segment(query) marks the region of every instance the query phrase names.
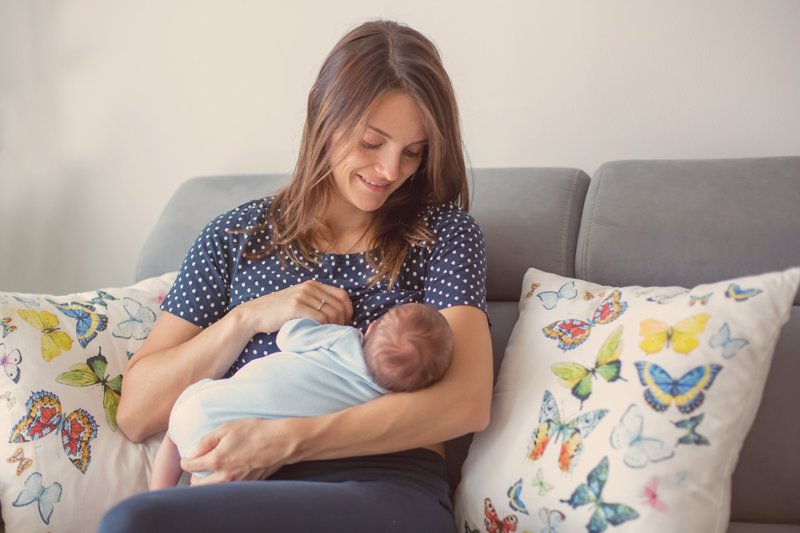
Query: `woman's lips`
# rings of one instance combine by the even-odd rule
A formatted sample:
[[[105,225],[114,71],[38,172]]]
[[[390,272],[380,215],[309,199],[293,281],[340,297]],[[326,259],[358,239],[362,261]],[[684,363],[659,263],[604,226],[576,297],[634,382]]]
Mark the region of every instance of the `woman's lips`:
[[[371,181],[361,175],[357,175],[360,180],[364,186],[368,188],[369,190],[377,192],[381,192],[385,191],[388,187],[390,183],[381,184]]]

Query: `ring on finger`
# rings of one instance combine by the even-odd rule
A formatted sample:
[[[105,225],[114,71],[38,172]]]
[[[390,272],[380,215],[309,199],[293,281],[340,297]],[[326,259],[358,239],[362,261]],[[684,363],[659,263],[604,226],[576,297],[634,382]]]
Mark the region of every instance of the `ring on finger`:
[[[319,311],[320,311],[323,306],[327,303],[325,299],[323,297],[320,302],[319,306],[317,306],[316,310]]]

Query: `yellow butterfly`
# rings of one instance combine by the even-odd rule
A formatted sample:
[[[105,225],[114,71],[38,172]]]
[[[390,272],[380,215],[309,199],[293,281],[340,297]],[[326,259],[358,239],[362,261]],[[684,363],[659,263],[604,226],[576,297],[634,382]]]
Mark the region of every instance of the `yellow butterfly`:
[[[705,313],[701,313],[683,320],[672,326],[658,320],[651,319],[642,321],[640,325],[640,335],[644,337],[639,346],[645,352],[649,355],[659,352],[666,346],[671,346],[674,351],[681,354],[687,355],[700,344],[697,335],[703,332],[710,315]]]
[[[72,338],[66,333],[60,330],[60,324],[57,316],[47,311],[19,310],[18,312],[19,316],[31,325],[42,332],[42,343],[41,350],[43,358],[48,362],[62,353],[71,349],[73,342]]]

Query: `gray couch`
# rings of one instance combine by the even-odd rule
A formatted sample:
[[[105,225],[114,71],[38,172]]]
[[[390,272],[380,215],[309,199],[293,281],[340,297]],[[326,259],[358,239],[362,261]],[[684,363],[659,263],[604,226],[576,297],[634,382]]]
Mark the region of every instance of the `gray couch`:
[[[609,285],[693,285],[800,265],[800,157],[716,160],[628,161],[605,163],[592,178],[578,169],[550,168],[474,169],[472,211],[484,231],[488,253],[488,291],[496,372],[501,362],[507,340],[516,319],[523,274],[530,267]],[[793,388],[800,377],[800,300],[796,297],[791,319],[782,332],[758,416],[743,449],[733,482],[731,525],[728,533],[800,533],[800,397]],[[176,269],[203,224],[219,213],[252,198],[271,193],[288,178],[274,175],[197,178],[184,183],[171,199],[144,248],[136,274],[137,280]],[[448,444],[451,481],[457,484],[469,437]]]

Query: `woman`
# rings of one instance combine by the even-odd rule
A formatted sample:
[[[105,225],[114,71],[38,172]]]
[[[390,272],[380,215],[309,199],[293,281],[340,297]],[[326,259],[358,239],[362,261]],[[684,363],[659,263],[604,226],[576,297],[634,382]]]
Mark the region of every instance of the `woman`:
[[[214,475],[191,479],[194,486],[153,492],[127,499],[104,517],[101,532],[138,531],[452,531],[454,527],[443,457],[443,441],[487,426],[491,395],[491,345],[486,314],[484,245],[478,226],[467,213],[468,192],[455,97],[434,45],[418,32],[392,22],[370,22],[345,35],[328,56],[309,95],[307,117],[298,161],[291,183],[275,196],[248,203],[211,221],[192,247],[149,338],[128,364],[118,416],[119,428],[135,442],[165,429],[171,407],[183,389],[201,379],[231,375],[247,361],[275,351],[274,334],[289,318],[308,317],[323,323],[350,324],[363,329],[395,304],[419,300],[439,308],[455,335],[452,365],[442,381],[420,392],[392,394],[340,412],[314,418],[274,420],[247,419],[224,425],[203,439],[194,457],[181,463],[190,472],[214,470]]]

